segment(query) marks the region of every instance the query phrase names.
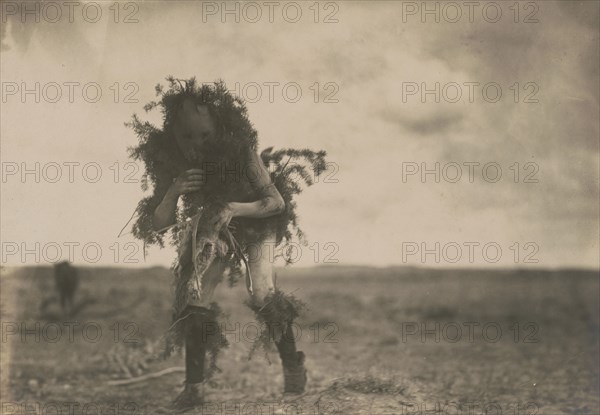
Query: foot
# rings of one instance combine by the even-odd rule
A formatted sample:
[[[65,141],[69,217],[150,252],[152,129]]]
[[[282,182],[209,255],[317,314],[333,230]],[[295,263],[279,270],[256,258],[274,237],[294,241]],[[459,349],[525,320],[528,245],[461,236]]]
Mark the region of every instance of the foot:
[[[194,384],[186,383],[183,391],[174,399],[170,405],[171,409],[183,412],[194,408],[200,406],[204,403],[203,388],[203,384],[201,383]]]
[[[300,395],[304,392],[307,381],[307,372],[304,366],[305,354],[299,350],[297,353],[297,360],[294,365],[284,364],[283,371],[284,369],[284,395]]]

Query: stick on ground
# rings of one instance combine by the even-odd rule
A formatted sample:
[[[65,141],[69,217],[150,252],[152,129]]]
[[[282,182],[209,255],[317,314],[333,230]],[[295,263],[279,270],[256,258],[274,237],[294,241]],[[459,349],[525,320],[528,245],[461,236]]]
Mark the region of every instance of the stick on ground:
[[[151,379],[160,377],[164,375],[176,372],[181,372],[185,371],[185,367],[172,367],[157,372],[148,374],[133,378],[128,379],[108,381],[107,384],[110,386],[118,386],[141,382]]]

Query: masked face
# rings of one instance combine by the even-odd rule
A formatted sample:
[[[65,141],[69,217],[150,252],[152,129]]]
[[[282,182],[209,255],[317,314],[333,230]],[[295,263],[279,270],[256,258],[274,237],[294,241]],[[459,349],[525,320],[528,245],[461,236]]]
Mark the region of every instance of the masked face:
[[[216,139],[216,125],[208,110],[207,106],[201,105],[197,105],[191,100],[185,100],[175,119],[173,126],[173,133],[179,148],[188,161],[195,162],[199,162],[202,157],[202,149],[210,142]]]

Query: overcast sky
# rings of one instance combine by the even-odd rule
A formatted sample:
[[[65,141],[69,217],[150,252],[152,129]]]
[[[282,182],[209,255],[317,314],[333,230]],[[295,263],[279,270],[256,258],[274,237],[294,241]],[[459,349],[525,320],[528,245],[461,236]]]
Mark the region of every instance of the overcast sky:
[[[233,15],[219,16],[221,2],[203,4],[199,2],[142,3],[117,11],[106,2],[96,24],[84,20],[80,6],[69,23],[66,6],[57,20],[56,10],[46,9],[38,24],[28,14],[26,25],[12,9],[3,9],[2,58],[2,177],[1,220],[4,263],[11,265],[54,259],[57,243],[66,258],[69,242],[78,242],[72,259],[78,264],[89,264],[96,255],[93,246],[103,249],[97,264],[139,265],[171,264],[173,249],[151,249],[145,263],[131,236],[115,238],[142,196],[138,173],[128,163],[127,147],[136,144],[137,137],[123,125],[134,112],[158,123],[160,114],[143,114],[142,106],[154,97],[154,86],[169,75],[206,81],[222,78],[233,90],[237,82],[249,100],[256,98],[255,82],[261,86],[262,96],[247,107],[259,134],[259,147],[325,149],[332,164],[326,177],[298,198],[301,224],[314,248],[304,248],[298,265],[329,262],[373,265],[598,267],[599,85],[599,2],[522,2],[517,14],[512,2],[478,3],[472,11],[458,1],[461,17],[446,3],[428,2],[428,7],[440,7],[439,24],[433,15],[422,16],[423,2],[355,2],[320,3],[317,24],[313,2],[298,3],[303,16],[294,24],[296,9],[281,2],[270,16],[264,1],[240,8],[240,23]],[[402,175],[417,168],[433,169],[440,162],[440,183],[431,175]],[[101,87],[102,97],[95,103],[83,99],[81,86],[89,84],[87,100],[94,100],[93,82]],[[40,183],[32,173],[21,179],[22,167],[33,169],[40,162]],[[40,103],[33,94],[21,96],[23,86],[32,90],[40,82]],[[440,263],[432,253],[421,257],[422,247],[434,251],[439,242]],[[439,82],[439,103],[433,93],[421,97],[422,86],[434,91]],[[52,184],[56,171],[54,162],[61,166],[63,176]],[[56,90],[54,82],[61,86],[62,97],[52,104]],[[67,82],[76,82],[72,104]],[[87,20],[95,19],[95,9],[87,8]],[[90,184],[99,165],[103,176]],[[257,8],[262,9],[262,17],[252,24]],[[298,86],[303,96],[292,103]],[[69,161],[73,169],[73,183],[69,183]],[[38,253],[23,256],[23,247]],[[494,183],[498,166],[503,175]],[[269,103],[270,82],[275,95]],[[454,180],[460,165],[462,178]],[[138,23],[122,22],[127,16]],[[456,247],[463,249],[457,260]]]

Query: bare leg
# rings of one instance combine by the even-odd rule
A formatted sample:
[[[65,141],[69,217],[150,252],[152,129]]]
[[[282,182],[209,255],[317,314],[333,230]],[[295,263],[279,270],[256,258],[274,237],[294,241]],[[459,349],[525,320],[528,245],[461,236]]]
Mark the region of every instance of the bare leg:
[[[293,305],[276,289],[273,276],[272,251],[274,247],[275,235],[270,235],[259,245],[260,249],[250,253],[249,265],[253,282],[252,308],[268,326],[269,335],[276,345],[282,362],[284,374],[284,393],[299,394],[304,392],[306,381],[306,371],[304,367],[304,353],[296,350],[296,345],[292,325],[293,315],[297,313]]]
[[[273,251],[275,244],[275,235],[268,235],[261,243],[254,245],[249,248],[249,257],[248,261],[253,284],[253,292],[252,299],[253,303],[262,306],[266,297],[275,292],[275,285],[273,277]]]

